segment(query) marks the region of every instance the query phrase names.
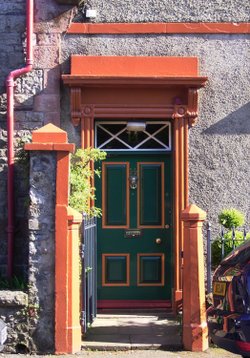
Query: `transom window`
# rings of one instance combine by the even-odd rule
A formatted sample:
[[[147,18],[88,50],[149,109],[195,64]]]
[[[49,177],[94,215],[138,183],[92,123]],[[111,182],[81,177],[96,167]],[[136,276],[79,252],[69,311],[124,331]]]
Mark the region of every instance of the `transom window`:
[[[107,151],[122,151],[126,150],[141,151],[171,151],[171,123],[166,121],[141,121],[135,120],[139,127],[131,130],[131,122],[133,125],[133,121],[123,121],[119,122],[109,121],[97,121],[95,125],[95,147]]]

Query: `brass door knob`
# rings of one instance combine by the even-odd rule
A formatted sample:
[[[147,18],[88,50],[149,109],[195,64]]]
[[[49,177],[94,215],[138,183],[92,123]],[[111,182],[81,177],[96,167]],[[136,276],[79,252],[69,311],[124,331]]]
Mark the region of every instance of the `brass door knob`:
[[[156,238],[155,241],[155,243],[159,245],[160,244],[162,243],[162,239],[160,238]]]

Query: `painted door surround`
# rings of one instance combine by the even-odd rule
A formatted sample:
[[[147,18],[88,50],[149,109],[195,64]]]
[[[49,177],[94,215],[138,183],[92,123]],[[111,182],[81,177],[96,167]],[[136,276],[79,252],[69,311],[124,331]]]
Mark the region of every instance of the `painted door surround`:
[[[74,126],[81,126],[81,144],[83,149],[94,145],[94,119],[106,119],[113,120],[130,119],[171,120],[173,131],[173,185],[174,189],[173,200],[174,211],[173,216],[173,243],[174,271],[172,300],[175,308],[182,297],[182,259],[184,228],[180,216],[182,210],[188,206],[188,131],[196,122],[198,114],[198,89],[204,87],[208,78],[198,76],[198,58],[172,57],[123,57],[81,56],[73,55],[71,59],[71,74],[62,76],[64,83],[70,87],[71,105],[71,120]]]

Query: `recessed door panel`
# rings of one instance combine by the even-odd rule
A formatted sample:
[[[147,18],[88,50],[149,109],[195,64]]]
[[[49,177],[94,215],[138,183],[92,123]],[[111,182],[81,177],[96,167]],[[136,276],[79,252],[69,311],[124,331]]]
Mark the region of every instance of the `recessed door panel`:
[[[102,167],[103,177],[102,189],[103,197],[102,209],[103,211],[103,227],[128,227],[129,223],[129,198],[127,185],[129,169],[129,163],[114,163],[111,162],[107,163],[103,163]]]
[[[164,184],[164,163],[142,163],[138,162],[137,165],[139,178],[138,197],[138,227],[143,227],[147,228],[154,227],[163,227],[164,223],[164,202],[163,198]]]

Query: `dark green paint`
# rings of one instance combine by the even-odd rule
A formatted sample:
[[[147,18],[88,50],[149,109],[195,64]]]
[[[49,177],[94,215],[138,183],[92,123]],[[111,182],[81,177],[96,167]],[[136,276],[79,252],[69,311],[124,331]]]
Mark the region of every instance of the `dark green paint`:
[[[171,229],[160,228],[155,229],[143,228],[140,236],[126,238],[125,232],[129,229],[102,229],[102,220],[98,219],[98,299],[115,300],[156,300],[171,299],[172,277],[172,197],[172,165],[171,154],[160,155],[144,154],[136,154],[132,154],[108,155],[106,162],[130,162],[130,166],[133,170],[137,168],[137,162],[164,162],[164,167],[165,175],[164,184],[165,190],[164,194],[165,200],[165,220],[164,224],[169,224]],[[102,253],[108,254],[109,253],[130,254],[130,286],[126,287],[102,287],[102,257]],[[151,253],[165,253],[165,286],[137,286],[137,253],[144,253],[148,255]],[[137,190],[129,189],[130,195],[130,229],[137,229]],[[159,200],[152,197],[150,190],[152,187],[150,183],[149,176],[154,182],[154,193],[159,196],[160,195],[156,188],[156,181],[159,180],[159,175],[154,166],[153,174],[146,173],[147,181],[146,190],[150,192],[148,194],[155,202],[153,207],[159,207]],[[97,206],[101,207],[101,179],[96,178],[96,182]],[[150,215],[151,201],[146,199],[146,192],[143,199],[147,201],[147,207],[143,209]],[[153,279],[158,280],[159,270],[156,263],[154,270]],[[120,201],[116,194],[110,194],[111,200]],[[158,246],[155,242],[156,238],[162,238],[162,244]],[[144,271],[147,279],[150,271],[147,267]],[[115,179],[109,179],[114,183],[119,180]],[[158,214],[154,214],[154,218],[157,217]],[[151,270],[153,264],[151,259]],[[153,212],[157,213],[156,208]]]
[[[106,225],[126,225],[126,165],[115,164],[117,165],[106,165],[106,187],[105,189],[106,193]]]
[[[106,283],[110,284],[115,283],[126,283],[127,281],[127,269],[126,271],[127,264],[127,260],[125,256],[120,256],[114,257],[112,256],[108,257],[108,256],[105,258],[106,262]]]
[[[162,220],[161,195],[162,189],[161,170],[161,166],[158,164],[141,164],[140,167],[141,174],[140,179],[140,193],[141,191],[140,204],[141,208],[140,213],[140,224],[144,226],[145,225],[161,225]]]
[[[143,256],[141,257],[140,258],[140,283],[144,283],[148,284],[149,283],[153,284],[157,284],[161,283],[161,257],[159,256]]]

